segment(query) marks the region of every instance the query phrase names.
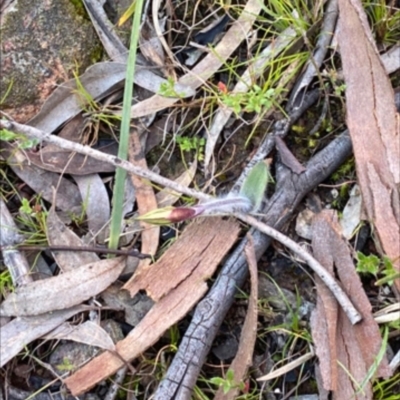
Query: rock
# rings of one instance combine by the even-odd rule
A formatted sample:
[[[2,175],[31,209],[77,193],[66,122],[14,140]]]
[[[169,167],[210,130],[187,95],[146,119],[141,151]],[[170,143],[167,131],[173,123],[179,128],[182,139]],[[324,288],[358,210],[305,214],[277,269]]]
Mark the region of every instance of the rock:
[[[83,8],[75,7],[71,0],[14,0],[4,12],[1,22],[0,33],[1,37],[0,60],[1,64],[0,87],[1,98],[5,97],[1,105],[1,109],[20,123],[24,123],[34,116],[47,98],[57,86],[73,77],[73,72],[81,73],[101,55],[102,48],[90,21],[86,16]]]

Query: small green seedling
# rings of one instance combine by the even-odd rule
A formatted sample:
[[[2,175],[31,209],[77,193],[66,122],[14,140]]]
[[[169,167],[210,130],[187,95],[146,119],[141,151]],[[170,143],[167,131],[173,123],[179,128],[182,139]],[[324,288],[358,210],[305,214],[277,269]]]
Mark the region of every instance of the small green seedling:
[[[271,88],[267,90],[263,90],[262,88],[255,84],[247,93],[224,93],[221,97],[222,102],[228,107],[231,108],[236,115],[240,114],[241,111],[250,112],[248,113],[254,112],[260,114],[263,109],[269,109],[273,105],[276,94],[276,90]]]
[[[17,134],[14,133],[5,129],[1,129],[3,130],[0,130],[0,141],[10,142],[12,141],[16,141],[18,145],[18,148],[23,149],[28,149],[34,147],[39,143],[39,139],[28,139],[26,136]]]
[[[172,77],[168,77],[167,81],[161,84],[160,87],[158,94],[165,97],[178,98],[182,98],[186,95],[177,92],[175,88],[175,82],[173,78]]]
[[[357,252],[357,264],[356,271],[362,274],[370,274],[377,278],[379,274],[384,276],[384,277],[376,281],[375,285],[379,286],[383,284],[387,284],[392,285],[394,282],[394,280],[400,278],[400,273],[394,268],[393,261],[388,257],[384,255],[381,259],[375,255],[365,255],[361,252]]]
[[[4,297],[8,294],[14,291],[14,288],[11,275],[8,270],[6,270],[0,273],[0,294]]]
[[[183,159],[183,153],[186,152],[196,151],[198,161],[202,161],[204,158],[204,154],[205,138],[194,137],[180,136],[176,136],[175,140],[176,140],[177,145],[178,143]]]
[[[219,386],[217,387],[222,387],[223,393],[226,394],[232,389],[234,389],[238,388],[241,390],[243,390],[245,386],[243,382],[239,383],[235,383],[234,376],[234,371],[231,369],[229,369],[226,374],[226,378],[217,377],[211,378],[210,381],[213,384]]]
[[[361,252],[357,252],[357,264],[356,271],[362,274],[371,274],[375,276],[376,277],[379,271],[380,261],[380,259],[375,255],[365,255]]]

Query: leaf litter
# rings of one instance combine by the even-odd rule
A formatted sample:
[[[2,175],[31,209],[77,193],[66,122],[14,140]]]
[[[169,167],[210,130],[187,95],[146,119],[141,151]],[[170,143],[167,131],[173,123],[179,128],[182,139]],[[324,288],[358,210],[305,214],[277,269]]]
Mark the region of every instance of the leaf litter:
[[[125,361],[135,360],[189,312],[207,291],[206,283],[238,238],[239,226],[231,220],[211,219],[193,223],[186,227],[169,249],[149,267],[149,260],[142,260],[135,274],[124,286],[135,299],[145,291],[156,303],[150,302],[145,315],[125,339],[115,345],[98,325],[88,322],[75,327],[64,321],[85,309],[76,306],[104,292],[107,288],[120,291],[121,283],[115,283],[127,263],[126,258],[100,260],[94,253],[52,252],[61,272],[58,276],[25,285],[7,296],[0,306],[0,314],[18,316],[0,329],[8,347],[1,346],[2,366],[16,356],[27,344],[59,326],[52,337],[80,341],[109,350],[94,359],[67,379],[66,384],[74,394],[82,393],[123,366]],[[399,158],[391,84],[381,64],[362,9],[356,0],[346,4],[339,0],[339,6],[342,29],[339,35],[348,103],[348,124],[353,142],[361,189],[370,221],[374,221],[384,251],[398,268],[395,248],[398,216],[396,186],[400,180],[396,162]],[[340,280],[364,319],[359,325],[352,326],[325,287],[316,277],[318,297],[317,306],[311,321],[313,338],[320,363],[322,380],[325,388],[333,391],[333,398],[372,398],[372,386],[365,378],[388,377],[393,373],[382,350],[382,338],[373,319],[370,305],[357,275],[347,245],[340,237],[339,226],[332,215],[324,212],[314,218],[315,231],[326,231],[313,238],[314,252],[330,265],[332,255]],[[49,244],[83,245],[84,241],[63,223],[55,208],[85,217],[91,236],[85,239],[101,243],[107,236],[104,231],[102,240],[97,234],[107,225],[110,207],[106,186],[108,179],[105,174],[115,171],[114,166],[48,143],[42,143],[40,151],[8,149],[7,159],[15,173],[53,206],[47,215],[47,234]],[[172,60],[170,47],[161,35],[159,17],[146,21],[147,33],[143,31],[142,46],[148,60],[140,58],[135,79],[136,84],[155,94],[148,93],[132,106],[132,116],[152,115],[193,96],[224,63],[251,29],[262,8],[259,3],[249,0],[242,13],[211,52],[188,73],[179,78],[174,77],[172,89],[180,97],[170,98],[159,95],[161,85],[172,83],[150,71],[148,61],[157,66],[166,74],[176,72],[170,66],[164,69],[162,48]],[[117,92],[124,81],[126,49],[110,25],[100,23],[108,20],[101,7],[93,12],[94,3],[85,0],[85,5],[111,58],[118,62],[96,63],[79,80],[93,99],[109,98],[111,92]],[[53,133],[66,123],[59,136],[73,132],[75,126],[80,132],[88,119],[81,118],[82,104],[78,91],[78,78],[60,86],[48,100],[41,111],[29,124],[48,133]],[[246,321],[242,335],[245,349],[232,364],[237,385],[227,395],[219,391],[220,398],[235,398],[251,363],[257,324],[256,311],[257,296],[254,259],[249,262],[252,284]],[[164,189],[158,193],[142,178],[132,175],[138,211],[141,215],[160,207],[171,204],[179,199],[179,192]],[[291,94],[295,97],[310,84],[316,65],[324,60],[333,20],[326,22],[319,56],[308,64],[304,82],[300,81]],[[136,129],[132,130],[130,162],[148,170],[145,154],[146,131],[151,132],[151,124],[139,136]],[[155,255],[159,248],[158,228],[143,224],[140,236],[142,250]],[[305,169],[292,154],[284,142],[279,137],[278,145],[282,163],[296,174],[303,174]],[[188,188],[192,181],[197,185],[195,176],[197,165],[197,159],[176,180]],[[351,51],[353,38],[345,31],[350,24],[358,29],[357,42],[362,38],[357,58]],[[366,157],[374,146],[384,155],[386,165]],[[312,350],[285,368],[285,373],[314,356]],[[162,139],[177,122],[176,115],[163,124]],[[370,95],[357,104],[360,86],[372,88]],[[216,141],[208,136],[206,158],[211,158]],[[360,143],[359,127],[369,137],[371,143]],[[365,61],[359,75],[353,63],[355,58]],[[380,135],[375,137],[362,121],[368,121]],[[387,221],[394,232],[383,232],[383,221]],[[154,1],[153,15],[159,10],[161,1]],[[279,376],[283,371],[273,371],[266,380]],[[265,71],[261,70],[246,83],[251,83]],[[335,10],[335,1],[330,1],[327,10]],[[226,124],[227,118],[218,128],[218,136]],[[113,42],[105,42],[110,35],[110,29],[114,36]],[[82,139],[77,135],[67,139],[78,142]],[[73,174],[77,186],[65,174]],[[278,36],[271,49],[283,38]],[[156,43],[156,54],[152,47],[149,43]],[[392,56],[386,56],[388,62],[394,61]],[[373,366],[376,360],[380,360],[380,366]],[[239,78],[238,85],[247,86]],[[51,187],[57,187],[56,197]]]

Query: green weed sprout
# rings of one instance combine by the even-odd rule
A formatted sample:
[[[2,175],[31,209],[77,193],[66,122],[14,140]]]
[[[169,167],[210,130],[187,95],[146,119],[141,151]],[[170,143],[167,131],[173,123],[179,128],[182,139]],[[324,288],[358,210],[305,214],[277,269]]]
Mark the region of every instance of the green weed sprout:
[[[176,142],[179,146],[182,157],[182,159],[184,159],[183,154],[184,152],[188,152],[195,151],[196,153],[196,157],[198,161],[202,161],[204,158],[204,154],[205,138],[193,137],[181,136],[177,136],[175,140],[176,140]]]
[[[383,256],[381,259],[375,255],[365,255],[361,252],[357,252],[357,262],[356,271],[362,274],[368,274],[373,275],[376,279],[380,273],[384,277],[376,281],[374,285],[379,286],[385,284],[393,285],[395,279],[398,279],[400,276],[399,272],[394,268],[392,260],[388,256]]]
[[[162,83],[159,90],[158,94],[165,97],[176,98],[181,98],[185,97],[185,94],[178,93],[175,88],[175,82],[173,78],[172,77],[168,77],[167,81]]]
[[[39,139],[28,139],[26,136],[14,133],[5,129],[1,129],[3,130],[0,130],[0,141],[10,142],[12,141],[16,141],[18,145],[18,148],[23,149],[28,149],[34,147],[39,143]]]
[[[226,394],[232,389],[238,388],[242,390],[244,387],[244,383],[242,382],[238,384],[234,382],[234,371],[230,369],[229,369],[226,374],[226,378],[217,377],[211,378],[210,381],[211,383],[220,387],[222,387],[223,393]]]

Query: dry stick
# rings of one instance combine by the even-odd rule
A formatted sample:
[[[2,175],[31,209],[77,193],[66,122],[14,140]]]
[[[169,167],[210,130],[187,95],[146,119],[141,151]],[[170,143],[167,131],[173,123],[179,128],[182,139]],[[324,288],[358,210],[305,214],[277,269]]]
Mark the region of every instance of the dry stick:
[[[254,218],[254,217],[240,213],[235,213],[234,216],[252,226],[261,232],[273,238],[291,250],[305,261],[309,266],[321,279],[331,291],[345,312],[352,324],[356,324],[362,320],[362,316],[360,314],[354,307],[341,287],[328,271],[318,262],[316,260],[313,256],[292,240],[278,231]]]
[[[338,0],[330,0],[324,13],[324,17],[317,44],[316,44],[314,53],[310,55],[305,71],[292,91],[289,102],[292,105],[296,103],[298,99],[298,97],[304,89],[308,87],[315,76],[317,76],[322,84],[321,74],[319,72],[322,64],[325,60],[328,49],[332,40],[338,15]],[[307,35],[303,33],[304,40],[309,49],[311,47]]]
[[[47,134],[35,128],[10,121],[0,120],[0,128],[11,130],[25,135],[52,143],[62,148],[90,156],[94,158],[124,169],[129,172],[150,180],[156,183],[201,200],[210,200],[212,197],[192,189],[186,187],[152,172],[133,165],[127,161],[120,160],[118,157],[108,155],[92,148],[60,138],[51,134]],[[245,222],[286,246],[306,261],[308,264],[327,286],[332,292],[347,315],[352,324],[359,322],[362,318],[349,299],[337,283],[315,259],[294,242],[284,235],[272,228],[259,222],[254,218],[248,215],[240,214],[235,214],[235,216]]]
[[[13,121],[0,120],[0,129],[5,129],[25,135],[31,138],[34,138],[51,143],[64,149],[89,156],[93,158],[110,164],[116,167],[124,169],[129,172],[154,182],[160,185],[194,198],[201,200],[207,200],[212,199],[212,197],[192,189],[186,187],[180,184],[165,178],[148,170],[145,170],[117,157],[103,153],[88,146],[79,144],[42,131],[30,126],[17,123]]]

